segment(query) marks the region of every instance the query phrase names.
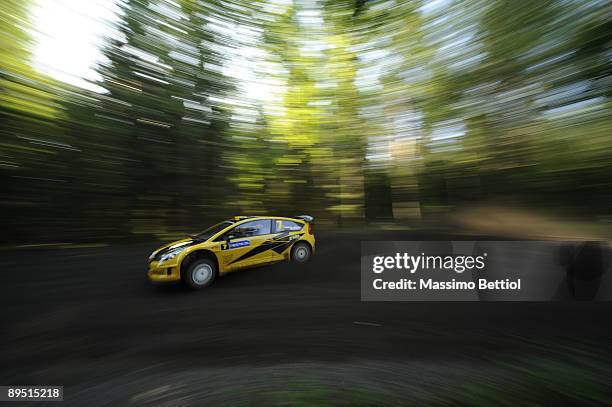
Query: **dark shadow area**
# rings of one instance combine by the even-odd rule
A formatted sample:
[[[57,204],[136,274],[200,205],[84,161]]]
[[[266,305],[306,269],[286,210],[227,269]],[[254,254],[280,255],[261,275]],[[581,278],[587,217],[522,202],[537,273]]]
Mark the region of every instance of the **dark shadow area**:
[[[594,300],[598,293],[601,283],[602,277],[607,273],[610,266],[611,255],[609,247],[606,243],[590,241],[592,242],[582,242],[562,245],[559,250],[559,261],[566,271],[566,275],[565,279],[557,291],[555,299],[570,299],[582,301]]]

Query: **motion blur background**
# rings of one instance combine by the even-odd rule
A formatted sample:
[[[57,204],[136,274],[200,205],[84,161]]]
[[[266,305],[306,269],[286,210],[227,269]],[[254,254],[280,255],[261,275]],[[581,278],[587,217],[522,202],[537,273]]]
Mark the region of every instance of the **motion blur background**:
[[[50,384],[65,385],[65,406],[308,405],[381,406],[612,405],[611,302],[474,303],[360,302],[359,241],[448,241],[465,239],[466,232],[490,241],[509,237],[612,240],[612,17],[610,0],[433,0],[1,0],[0,7],[0,213],[1,326],[0,385]],[[154,290],[145,280],[146,258],[159,244],[197,231],[233,214],[315,215],[317,254],[305,268],[284,264],[228,275],[203,292],[188,293],[175,286]],[[605,293],[610,258],[609,254],[588,255],[600,267],[583,274],[571,268],[546,288],[563,299],[576,299],[574,287],[595,287]]]
[[[305,212],[316,216],[318,225],[333,227],[378,222],[415,223],[475,205],[518,208],[606,225],[612,217],[611,2],[584,0],[547,1],[251,0],[214,1],[194,0],[4,0],[0,6],[0,173],[2,192],[3,244],[105,241],[138,237],[168,239],[231,215],[270,213],[292,215]]]

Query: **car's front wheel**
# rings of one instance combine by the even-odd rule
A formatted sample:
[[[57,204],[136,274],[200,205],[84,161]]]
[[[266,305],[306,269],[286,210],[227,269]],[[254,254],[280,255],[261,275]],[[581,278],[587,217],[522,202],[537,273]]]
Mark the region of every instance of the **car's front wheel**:
[[[216,278],[217,274],[216,266],[210,259],[199,259],[192,262],[182,274],[182,278],[184,282],[189,288],[196,289],[201,289],[210,286]]]
[[[293,247],[291,253],[291,259],[298,263],[306,263],[310,259],[312,252],[310,247],[307,243],[301,242],[297,242]]]

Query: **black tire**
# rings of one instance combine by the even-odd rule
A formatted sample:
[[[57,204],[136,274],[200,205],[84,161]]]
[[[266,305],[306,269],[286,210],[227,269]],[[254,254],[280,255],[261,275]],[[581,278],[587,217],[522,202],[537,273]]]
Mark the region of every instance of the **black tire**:
[[[294,262],[302,264],[308,262],[312,254],[312,250],[309,244],[303,242],[299,242],[294,244],[291,251],[291,258]]]
[[[199,259],[192,262],[183,272],[181,276],[182,280],[186,286],[192,289],[202,289],[211,285],[215,280],[217,276],[217,268],[213,261],[206,259]]]

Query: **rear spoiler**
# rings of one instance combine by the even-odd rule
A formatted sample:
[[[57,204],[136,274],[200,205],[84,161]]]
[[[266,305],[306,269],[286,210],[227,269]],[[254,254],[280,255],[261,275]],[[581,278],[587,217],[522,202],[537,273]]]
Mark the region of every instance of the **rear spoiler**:
[[[314,221],[314,217],[313,217],[309,215],[297,215],[299,216],[295,216],[294,218],[302,220],[308,223],[310,223]]]

